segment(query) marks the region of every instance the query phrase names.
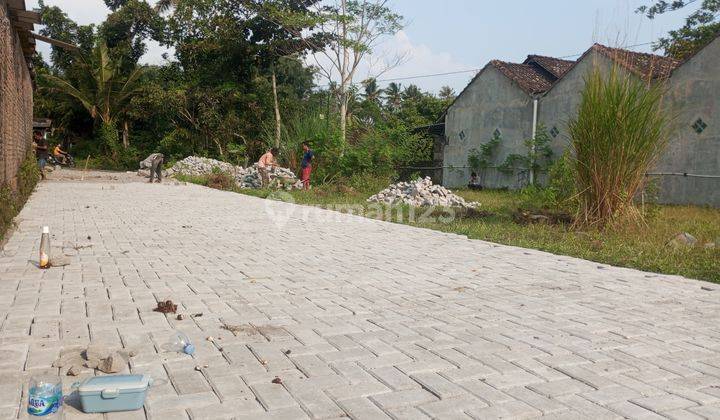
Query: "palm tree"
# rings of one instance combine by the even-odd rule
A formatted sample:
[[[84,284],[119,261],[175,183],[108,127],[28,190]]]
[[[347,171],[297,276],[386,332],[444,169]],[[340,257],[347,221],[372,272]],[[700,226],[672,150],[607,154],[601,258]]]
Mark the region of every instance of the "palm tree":
[[[79,55],[78,68],[82,70],[79,80],[73,83],[63,78],[45,73],[40,77],[49,87],[71,96],[79,101],[94,119],[99,119],[101,123],[103,132],[109,133],[114,132],[117,138],[116,124],[118,117],[127,110],[131,100],[140,91],[140,79],[146,68],[136,66],[127,76],[121,73],[121,63],[110,58],[107,46],[104,42],[99,41],[88,59]]]
[[[445,101],[450,101],[454,100],[456,96],[456,92],[451,87],[447,86],[442,86],[439,92],[439,98]]]
[[[423,95],[422,91],[416,85],[412,84],[411,84],[403,91],[401,95],[403,100],[405,101],[414,100],[420,99]]]
[[[373,102],[377,103],[383,91],[383,90],[378,88],[377,80],[374,78],[370,78],[362,82],[364,89],[364,96],[366,101]]]
[[[179,1],[180,0],[158,0],[156,4],[155,3],[155,8],[159,13],[163,13],[170,10],[174,8],[178,5]]]
[[[388,107],[392,110],[398,110],[402,102],[402,87],[400,83],[390,82],[384,92]]]

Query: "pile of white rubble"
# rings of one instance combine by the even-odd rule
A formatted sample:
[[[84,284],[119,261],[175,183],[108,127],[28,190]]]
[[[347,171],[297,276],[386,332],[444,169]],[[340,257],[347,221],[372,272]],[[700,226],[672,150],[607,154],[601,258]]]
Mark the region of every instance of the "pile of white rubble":
[[[236,166],[229,163],[220,161],[214,159],[192,156],[190,156],[178,162],[168,170],[169,174],[180,174],[188,176],[200,176],[212,173],[214,171],[220,171],[234,176],[242,167]]]
[[[193,156],[190,156],[178,162],[168,170],[168,175],[174,175],[178,174],[190,176],[200,176],[210,174],[217,170],[228,174],[232,176],[240,188],[256,189],[261,188],[261,179],[256,163],[249,167],[245,168],[213,159]],[[278,167],[270,169],[268,173],[271,187],[280,188],[289,190],[302,188],[302,183],[290,169]]]
[[[442,186],[433,184],[430,177],[426,177],[409,182],[400,182],[392,185],[380,192],[370,197],[367,201],[392,205],[405,204],[416,207],[429,206],[475,208],[479,206],[479,203],[473,202],[467,202],[461,197],[454,194],[449,190]]]

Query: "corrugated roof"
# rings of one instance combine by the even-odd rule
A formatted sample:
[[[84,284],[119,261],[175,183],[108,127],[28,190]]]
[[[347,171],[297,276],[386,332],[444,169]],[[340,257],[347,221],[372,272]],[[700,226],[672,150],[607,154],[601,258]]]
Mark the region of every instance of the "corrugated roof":
[[[521,64],[505,62],[497,60],[493,60],[490,64],[496,68],[507,77],[513,81],[523,90],[530,95],[542,93],[548,90],[558,78],[544,72],[536,66],[531,64]]]
[[[636,52],[623,49],[609,47],[599,44],[595,44],[590,48],[611,59],[629,70],[646,79],[661,79],[669,77],[674,69],[678,67],[681,63],[680,61],[672,58],[653,54]]]
[[[538,55],[529,55],[523,64],[536,64],[552,74],[555,78],[559,79],[574,65],[575,61],[573,61]]]

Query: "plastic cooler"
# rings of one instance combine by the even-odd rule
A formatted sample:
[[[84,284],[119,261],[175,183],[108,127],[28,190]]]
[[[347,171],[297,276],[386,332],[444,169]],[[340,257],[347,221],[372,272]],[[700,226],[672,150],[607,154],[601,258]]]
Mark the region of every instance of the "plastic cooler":
[[[113,375],[111,376],[100,376],[89,378],[80,383],[78,389],[82,410],[86,413],[99,413],[121,411],[128,411],[140,409],[143,405],[149,388],[152,383],[150,375]]]

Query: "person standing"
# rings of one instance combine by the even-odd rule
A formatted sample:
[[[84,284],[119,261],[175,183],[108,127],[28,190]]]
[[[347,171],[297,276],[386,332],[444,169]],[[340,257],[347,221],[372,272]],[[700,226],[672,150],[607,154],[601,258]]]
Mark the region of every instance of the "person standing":
[[[276,157],[278,154],[278,149],[274,147],[269,149],[266,153],[262,155],[258,162],[258,170],[261,180],[261,189],[269,186],[270,181],[269,176],[269,172],[271,168],[278,166],[276,159]]]
[[[310,190],[310,178],[312,170],[312,162],[314,158],[314,152],[310,148],[307,142],[302,142],[303,154],[303,158],[301,164],[301,180],[303,184],[303,190]]]
[[[45,171],[44,171],[49,155],[49,147],[47,141],[44,136],[40,131],[35,131],[33,137],[33,144],[38,162],[38,165],[40,170],[41,178],[44,179],[46,178]]]
[[[153,153],[140,163],[140,169],[150,169],[150,178],[148,182],[152,184],[155,174],[157,177],[157,181],[159,184],[162,180],[162,172],[164,160],[164,155],[160,153]]]

